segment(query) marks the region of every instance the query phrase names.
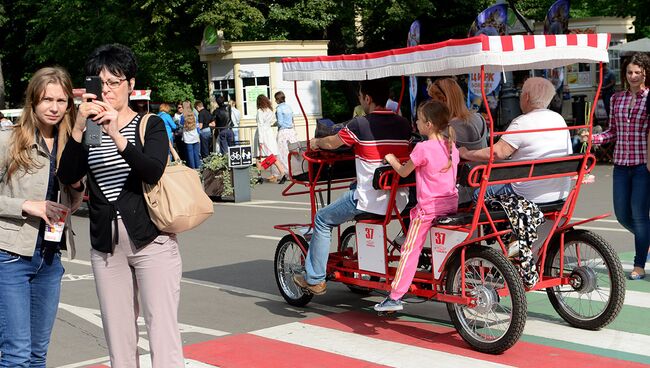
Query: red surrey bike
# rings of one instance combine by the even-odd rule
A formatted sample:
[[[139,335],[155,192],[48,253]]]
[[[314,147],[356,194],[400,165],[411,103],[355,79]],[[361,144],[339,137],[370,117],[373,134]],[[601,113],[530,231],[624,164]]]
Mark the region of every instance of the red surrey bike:
[[[457,215],[437,219],[432,225],[429,246],[425,246],[416,275],[410,288],[410,295],[446,303],[452,323],[466,342],[478,351],[496,354],[511,348],[522,336],[527,316],[526,291],[545,290],[552,305],[562,318],[575,327],[586,329],[600,329],[615,319],[624,303],[625,284],[622,266],[610,244],[597,234],[575,227],[610,215],[606,214],[575,222],[572,217],[584,178],[596,164],[589,142],[586,153],[524,161],[463,162],[458,172],[458,184],[479,189],[478,203],[459,208]],[[356,80],[408,75],[442,76],[480,72],[481,89],[487,72],[554,68],[575,63],[602,63],[608,61],[607,48],[610,39],[608,34],[570,35],[482,36],[365,54],[283,59],[284,80],[293,80],[296,91],[299,80]],[[343,283],[356,293],[389,290],[399,260],[400,238],[407,230],[404,221],[409,211],[398,212],[394,200],[398,189],[415,185],[413,178],[401,178],[390,168],[375,171],[374,187],[391,193],[386,215],[363,214],[356,217],[354,225],[342,230],[339,226],[337,250],[330,254],[327,270],[329,280]],[[303,271],[309,236],[317,209],[330,202],[331,192],[338,189],[346,189],[355,176],[353,155],[309,150],[308,145],[289,154],[291,183],[282,193],[287,196],[309,194],[311,203],[311,223],[276,225],[276,229],[289,232],[279,242],[275,255],[275,275],[280,292],[289,305],[300,306],[308,304],[313,296],[295,285],[291,276]],[[525,287],[516,268],[508,258],[503,238],[512,231],[501,225],[507,221],[504,211],[490,209],[482,198],[488,185],[561,177],[576,177],[567,199],[539,206],[549,224],[541,234],[534,256],[540,279],[533,287]],[[494,123],[488,109],[491,154],[496,137],[508,133],[494,131]],[[554,129],[573,130],[588,128],[590,136],[594,113],[592,109],[588,124]],[[518,131],[532,134],[543,130]]]

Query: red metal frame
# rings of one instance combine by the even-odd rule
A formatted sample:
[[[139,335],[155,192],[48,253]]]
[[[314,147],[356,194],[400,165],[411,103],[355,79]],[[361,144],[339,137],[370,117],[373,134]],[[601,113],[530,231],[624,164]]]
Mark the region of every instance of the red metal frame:
[[[603,214],[577,222],[571,222],[572,217],[585,174],[589,173],[595,166],[595,157],[589,153],[576,156],[512,162],[494,162],[494,141],[496,136],[511,134],[514,132],[495,132],[493,118],[488,108],[487,111],[490,132],[489,145],[491,159],[485,163],[472,169],[468,179],[470,186],[478,188],[479,194],[475,207],[458,211],[474,212],[471,224],[450,226],[436,225],[442,228],[466,232],[468,237],[452,250],[439,268],[441,275],[439,279],[434,278],[433,272],[427,273],[418,272],[411,287],[410,292],[415,295],[443,302],[449,302],[471,305],[475,301],[465,293],[465,260],[467,247],[488,240],[496,240],[505,254],[506,247],[502,239],[510,230],[498,231],[496,224],[505,220],[494,220],[485,204],[484,195],[488,185],[555,178],[571,176],[577,178],[575,186],[571,190],[561,210],[545,213],[545,217],[553,222],[551,230],[540,250],[538,268],[543,270],[547,250],[551,240],[559,237],[560,247],[560,269],[562,273],[556,277],[541,274],[539,282],[530,290],[536,290],[568,284],[571,278],[563,274],[564,234],[576,226],[610,216]],[[380,290],[390,290],[390,284],[395,274],[395,267],[389,267],[389,263],[398,260],[398,256],[389,253],[386,232],[388,224],[394,220],[398,220],[403,231],[407,230],[395,202],[398,189],[415,184],[399,185],[399,176],[393,170],[382,174],[379,179],[381,189],[390,191],[389,202],[386,214],[383,218],[358,221],[367,223],[382,224],[384,231],[384,249],[386,256],[385,273],[381,274],[359,269],[357,260],[346,257],[341,248],[340,239],[337,252],[331,253],[328,262],[328,274],[333,275],[333,280],[352,285]],[[282,193],[286,196],[306,194],[310,194],[311,214],[311,224],[290,224],[274,226],[279,230],[288,231],[302,248],[295,229],[308,227],[313,228],[315,215],[317,210],[316,193],[348,188],[342,183],[349,183],[356,178],[350,178],[322,181],[323,169],[337,162],[354,159],[354,155],[350,154],[343,155],[311,150],[309,143],[309,123],[297,91],[297,82],[294,80],[294,92],[306,124],[307,150],[302,155],[304,160],[308,162],[308,181],[294,179],[289,167],[291,182]],[[444,272],[448,261],[455,256],[460,257],[462,267],[461,278],[462,287],[460,296],[445,294],[443,282],[446,276]],[[532,177],[536,164],[570,161],[582,160],[578,171]],[[530,165],[528,177],[512,179],[489,181],[490,175],[493,169],[522,166]],[[546,131],[588,129],[590,139],[592,134],[592,126],[596,105],[602,83],[602,62],[598,87],[589,116],[589,122],[585,125],[557,128],[519,131],[515,133],[533,133]],[[366,280],[356,277],[350,277],[349,274],[363,274],[385,278],[383,282]],[[485,70],[481,67],[481,88],[483,95],[483,104],[488,105],[484,88]],[[402,87],[399,100],[400,106],[404,93],[404,77],[402,77]],[[490,233],[484,234],[483,229],[484,225],[492,229]],[[429,289],[418,288],[418,284],[430,285]],[[587,153],[591,148],[591,138],[587,144]],[[500,295],[507,295],[508,290],[500,290]],[[480,221],[481,213],[488,220]],[[290,152],[289,163],[292,155],[299,155]],[[307,188],[300,190],[299,185]]]

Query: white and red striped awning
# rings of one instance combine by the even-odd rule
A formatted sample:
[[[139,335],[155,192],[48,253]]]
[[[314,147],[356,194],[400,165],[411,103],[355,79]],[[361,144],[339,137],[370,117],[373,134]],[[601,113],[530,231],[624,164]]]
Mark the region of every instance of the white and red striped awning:
[[[150,100],[151,90],[133,90],[130,96],[130,100]]]
[[[532,35],[490,36],[482,35],[465,39],[449,40],[444,42],[363,54],[294,58],[286,58],[282,59],[284,80],[360,80],[407,75],[455,75],[481,71],[480,67],[484,65],[486,72],[500,72],[504,71],[553,68],[576,63],[608,62],[607,50],[610,38],[609,34],[569,34],[567,35]]]

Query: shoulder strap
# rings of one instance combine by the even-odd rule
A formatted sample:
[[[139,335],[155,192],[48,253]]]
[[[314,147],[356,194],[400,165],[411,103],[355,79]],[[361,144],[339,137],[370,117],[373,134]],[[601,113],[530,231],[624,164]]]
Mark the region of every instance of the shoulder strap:
[[[144,115],[140,121],[139,127],[140,139],[142,146],[144,146],[146,127],[149,117],[153,115],[149,113]]]

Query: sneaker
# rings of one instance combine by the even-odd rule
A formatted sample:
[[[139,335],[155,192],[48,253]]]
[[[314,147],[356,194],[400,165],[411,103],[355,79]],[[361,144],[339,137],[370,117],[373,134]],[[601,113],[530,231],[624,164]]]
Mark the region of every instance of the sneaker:
[[[283,184],[287,181],[287,176],[285,175],[283,175],[278,182],[278,184],[282,185]]]
[[[322,295],[326,293],[326,282],[324,281],[315,285],[308,284],[304,278],[302,274],[294,274],[293,279],[294,283],[301,288],[308,291],[314,295]]]
[[[378,312],[395,311],[399,311],[403,310],[403,302],[400,300],[394,300],[389,297],[386,297],[386,299],[380,303],[374,306],[374,310]]]

